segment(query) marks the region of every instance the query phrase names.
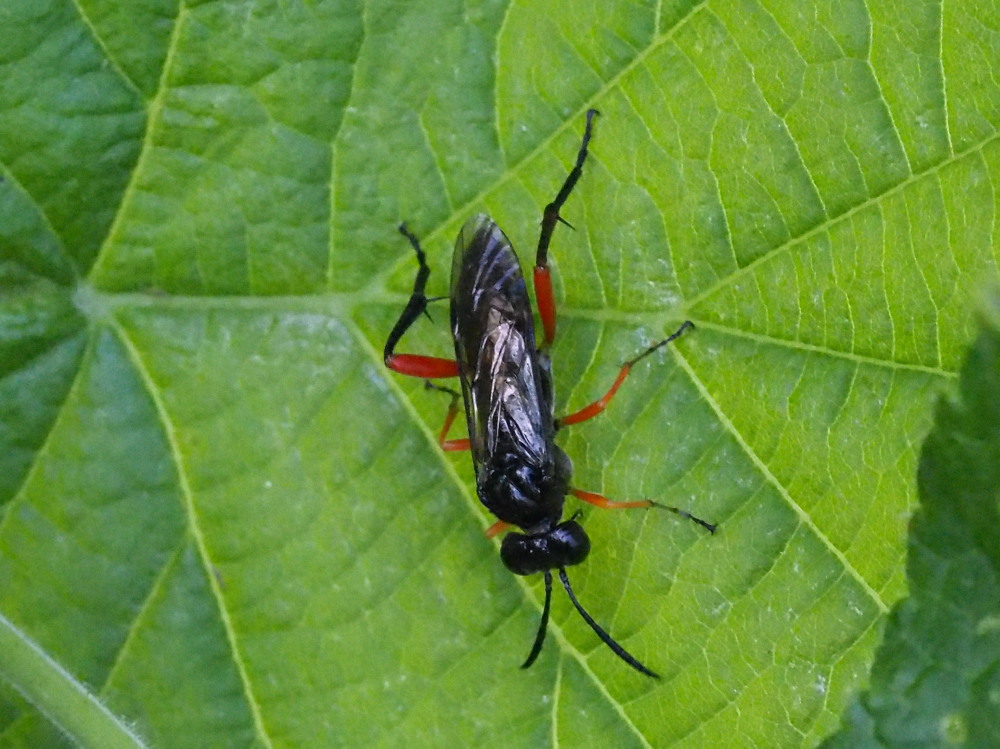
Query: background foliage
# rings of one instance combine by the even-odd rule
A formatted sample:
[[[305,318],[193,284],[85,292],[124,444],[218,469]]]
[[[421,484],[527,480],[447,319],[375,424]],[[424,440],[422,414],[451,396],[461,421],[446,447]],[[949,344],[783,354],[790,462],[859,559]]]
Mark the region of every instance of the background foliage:
[[[884,0],[536,3],[463,2],[4,0],[0,8],[0,656],[0,742],[8,746],[177,746],[490,745],[813,746],[832,731],[865,677],[889,607],[905,593],[904,550],[920,445],[936,394],[953,379],[971,332],[976,289],[997,273],[995,180],[1000,173],[1000,16],[988,0],[895,3]],[[519,672],[540,612],[538,584],[505,573],[472,490],[467,456],[443,456],[433,442],[445,404],[418,383],[385,372],[380,348],[412,281],[412,256],[394,228],[404,218],[424,239],[434,270],[431,293],[446,293],[451,241],[470,212],[487,210],[529,258],[540,214],[572,162],[587,107],[601,109],[591,162],[554,243],[561,332],[554,352],[560,411],[579,407],[606,389],[621,361],[689,317],[699,329],[639,368],[608,414],[565,435],[579,486],[619,498],[660,497],[722,524],[716,538],[664,514],[586,512],[596,552],[571,574],[581,599],[627,648],[665,676],[657,683],[617,662],[559,597],[550,642],[533,670]],[[408,340],[409,350],[448,354],[444,307]]]
[[[912,521],[907,564],[911,593],[893,611],[872,670],[871,687],[851,705],[843,730],[826,744],[827,749],[874,749],[878,747],[945,746],[992,747],[1000,744],[1000,708],[997,658],[1000,653],[1000,594],[998,590],[997,489],[1000,470],[1000,405],[995,396],[1000,384],[1000,302],[995,293],[984,309],[983,327],[962,369],[959,392],[937,406],[935,426],[922,448],[919,470],[920,507]]]

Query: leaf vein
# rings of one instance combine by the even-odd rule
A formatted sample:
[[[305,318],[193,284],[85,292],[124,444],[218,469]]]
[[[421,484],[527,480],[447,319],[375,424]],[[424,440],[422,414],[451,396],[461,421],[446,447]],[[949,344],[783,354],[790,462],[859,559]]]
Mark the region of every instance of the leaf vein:
[[[758,470],[800,519],[804,526],[809,529],[840,563],[852,578],[856,580],[863,590],[883,613],[888,613],[889,607],[846,557],[816,525],[808,514],[793,498],[786,487],[781,483],[743,436],[709,391],[688,360],[679,349],[675,349],[674,354],[705,401],[716,415],[722,425],[733,437]]]
[[[147,100],[146,96],[132,78],[125,71],[111,52],[84,9],[80,0],[72,0],[72,4],[95,43],[104,55],[112,69],[116,71],[129,88],[143,101]]]
[[[689,301],[689,306],[693,306],[703,301],[712,295],[733,284],[745,275],[752,272],[762,265],[804,243],[814,236],[850,218],[868,207],[880,205],[881,201],[905,189],[917,181],[929,176],[937,174],[946,167],[963,159],[980,153],[988,146],[1000,138],[1000,131],[987,137],[958,153],[906,178],[837,215],[822,221],[796,236],[790,237],[785,241],[724,278],[719,282],[710,286]]]
[[[189,531],[194,541],[211,591],[216,603],[232,656],[254,723],[258,736],[267,748],[273,746],[264,724],[260,705],[254,693],[252,683],[246,668],[245,660],[239,649],[235,628],[228,611],[219,581],[211,572],[214,566],[209,553],[205,537],[198,523],[193,491],[188,481],[185,463],[177,437],[177,432],[173,420],[147,367],[138,349],[118,320],[110,317],[112,326],[126,350],[130,359],[152,402],[162,424],[176,470],[187,517]]]

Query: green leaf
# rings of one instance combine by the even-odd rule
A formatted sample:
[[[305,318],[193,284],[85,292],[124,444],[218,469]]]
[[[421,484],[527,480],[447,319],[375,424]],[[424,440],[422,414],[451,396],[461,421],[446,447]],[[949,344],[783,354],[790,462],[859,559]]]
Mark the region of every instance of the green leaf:
[[[515,745],[814,746],[831,733],[865,677],[889,609],[906,591],[903,556],[918,454],[936,396],[954,376],[973,330],[973,299],[984,280],[996,277],[1000,16],[991,3],[711,2],[552,4],[378,2],[7,0],[0,9],[0,667],[0,743],[10,746],[108,745],[93,735],[158,746]],[[546,647],[532,670],[520,671],[540,616],[540,584],[507,574],[484,530],[492,521],[476,500],[468,456],[443,454],[435,444],[446,402],[382,366],[381,347],[412,286],[414,258],[394,227],[405,219],[429,251],[432,294],[446,294],[451,242],[469,214],[490,212],[530,263],[541,213],[570,168],[589,106],[602,111],[586,171],[552,243],[561,329],[553,353],[559,412],[576,409],[604,393],[623,361],[690,318],[698,329],[637,367],[606,414],[559,437],[575,464],[574,484],[618,499],[657,497],[721,524],[716,537],[667,513],[584,511],[595,551],[570,573],[581,602],[627,649],[665,678],[645,679],[613,657],[560,594]],[[443,304],[405,338],[404,350],[449,355]]]
[[[922,450],[919,471],[920,508],[913,518],[908,548],[908,578],[911,594],[894,608],[872,671],[871,686],[850,708],[844,729],[826,744],[830,747],[928,747],[951,746],[988,747],[1000,745],[1000,711],[997,655],[1000,651],[1000,557],[996,534],[1000,523],[997,489],[1000,484],[1000,406],[995,395],[1000,387],[1000,299],[992,297],[983,320],[983,327],[962,369],[957,396],[939,403],[935,424]]]

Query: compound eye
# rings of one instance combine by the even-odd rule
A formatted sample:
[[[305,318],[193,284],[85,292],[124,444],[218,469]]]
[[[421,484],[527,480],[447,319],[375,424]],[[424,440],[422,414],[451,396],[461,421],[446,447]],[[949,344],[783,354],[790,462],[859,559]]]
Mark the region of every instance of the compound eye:
[[[589,538],[583,528],[573,520],[569,520],[560,524],[549,533],[550,544],[551,548],[550,555],[558,560],[558,566],[569,566],[578,564],[585,560],[589,553],[591,547]]]
[[[529,536],[514,532],[506,534],[501,544],[500,554],[502,562],[512,573],[524,576],[547,570],[553,567],[546,537],[540,536]]]

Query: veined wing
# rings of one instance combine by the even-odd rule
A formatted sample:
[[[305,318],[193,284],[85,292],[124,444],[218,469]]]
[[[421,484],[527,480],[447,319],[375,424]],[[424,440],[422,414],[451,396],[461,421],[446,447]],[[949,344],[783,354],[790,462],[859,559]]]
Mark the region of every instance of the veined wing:
[[[500,460],[513,455],[529,465],[541,465],[553,429],[551,412],[543,396],[543,377],[536,352],[531,305],[518,259],[510,242],[496,224],[485,215],[477,215],[464,224],[457,241],[453,260],[451,288],[451,322],[467,414],[472,453],[477,472],[488,456]]]

